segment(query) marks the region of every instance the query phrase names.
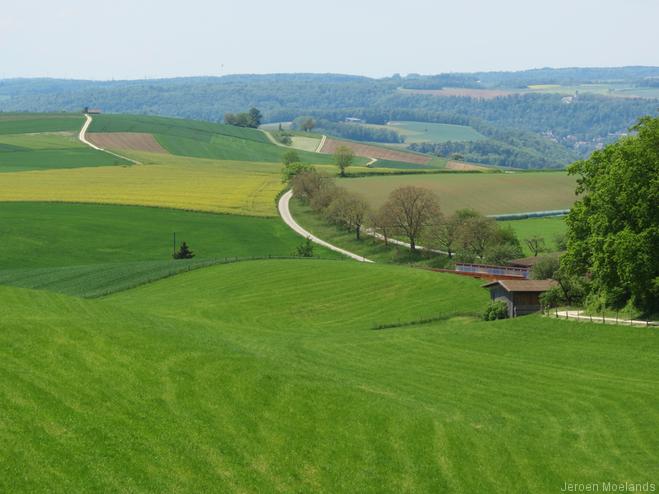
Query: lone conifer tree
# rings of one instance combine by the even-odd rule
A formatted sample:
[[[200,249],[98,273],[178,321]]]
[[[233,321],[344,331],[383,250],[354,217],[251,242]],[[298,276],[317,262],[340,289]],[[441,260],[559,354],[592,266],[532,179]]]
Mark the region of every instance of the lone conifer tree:
[[[177,251],[173,254],[173,258],[176,259],[190,259],[194,257],[195,255],[189,248],[186,242],[184,241],[183,241],[178,251]]]

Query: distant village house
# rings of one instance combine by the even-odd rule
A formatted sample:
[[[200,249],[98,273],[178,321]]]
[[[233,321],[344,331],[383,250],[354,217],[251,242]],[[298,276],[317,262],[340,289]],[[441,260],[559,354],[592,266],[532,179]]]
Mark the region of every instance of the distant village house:
[[[100,110],[102,109],[85,107],[83,113],[88,114],[100,114],[103,112]]]

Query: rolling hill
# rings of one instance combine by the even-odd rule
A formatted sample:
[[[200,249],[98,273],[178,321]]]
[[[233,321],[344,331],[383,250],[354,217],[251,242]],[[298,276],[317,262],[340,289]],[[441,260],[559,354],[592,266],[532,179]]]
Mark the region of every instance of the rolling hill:
[[[0,334],[0,378],[2,421],[12,426],[0,428],[1,489],[43,491],[56,484],[61,490],[181,491],[281,491],[352,492],[356,491],[549,492],[568,478],[589,481],[600,475],[613,478],[654,478],[659,440],[655,424],[657,335],[645,329],[611,328],[530,317],[496,323],[476,322],[471,316],[488,297],[475,281],[404,268],[362,265],[346,261],[252,261],[194,271],[98,300],[85,300],[44,292],[0,287],[0,296],[7,302]],[[373,325],[435,317],[436,323],[375,331]]]
[[[285,150],[259,131],[175,119],[107,115],[94,117],[92,136],[123,135],[129,146],[120,151],[140,164],[96,163],[77,167],[75,157],[43,160],[44,168],[15,167],[0,174],[0,238],[4,246],[0,270],[0,492],[550,492],[559,490],[567,479],[588,483],[603,478],[656,480],[659,445],[657,426],[659,334],[651,328],[611,327],[532,316],[490,323],[479,318],[490,297],[477,280],[390,264],[392,254],[373,249],[376,265],[357,263],[315,246],[315,259],[289,258],[304,241],[276,217],[275,199],[284,188],[278,154]],[[347,178],[340,185],[363,192],[376,204],[392,187],[404,184],[424,185],[440,192],[444,212],[468,205],[488,213],[552,208],[570,203],[574,180],[562,173],[437,173],[425,175]],[[81,116],[23,115],[10,124],[0,118],[0,150],[34,156],[66,141],[72,149],[84,149],[72,137],[82,123]],[[184,239],[197,257],[173,261],[171,255]],[[335,167],[314,160],[321,172],[336,174]],[[351,171],[360,175],[378,171],[356,165]],[[148,141],[163,148],[136,149]],[[533,226],[520,222],[519,229],[532,232]],[[88,156],[111,158],[99,150]]]

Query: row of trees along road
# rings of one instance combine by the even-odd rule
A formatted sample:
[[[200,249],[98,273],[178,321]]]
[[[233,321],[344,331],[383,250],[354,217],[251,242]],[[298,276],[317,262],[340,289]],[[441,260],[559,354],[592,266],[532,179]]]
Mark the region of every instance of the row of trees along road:
[[[442,215],[437,195],[428,189],[417,187],[402,187],[392,191],[385,204],[375,211],[361,195],[347,191],[336,184],[333,178],[319,173],[309,166],[292,163],[285,167],[284,179],[289,181],[295,197],[323,216],[328,222],[354,232],[356,240],[361,240],[364,228],[381,234],[386,245],[393,236],[406,238],[412,252],[416,252],[421,242],[430,249],[444,251],[450,257],[469,262],[480,261],[499,263],[522,256],[523,252],[518,238],[510,227],[502,227],[495,221],[469,209],[460,210],[450,215]]]

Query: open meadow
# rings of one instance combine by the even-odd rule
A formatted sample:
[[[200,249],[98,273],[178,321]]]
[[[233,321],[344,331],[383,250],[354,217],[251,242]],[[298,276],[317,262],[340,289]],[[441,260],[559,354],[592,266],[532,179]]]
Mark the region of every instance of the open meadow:
[[[564,209],[570,208],[576,198],[574,191],[576,182],[575,178],[561,172],[544,173],[540,172],[521,172],[519,173],[458,173],[415,175],[402,175],[344,179],[339,182],[342,187],[365,196],[373,206],[378,207],[384,203],[392,190],[402,186],[416,186],[430,189],[439,195],[441,206],[444,212],[451,212],[463,208],[471,208],[488,215]]]
[[[56,484],[60,491],[171,491],[458,492],[555,492],[569,479],[585,482],[603,478],[656,480],[659,440],[656,424],[659,341],[656,331],[569,323],[534,317],[489,323],[473,319],[488,298],[477,281],[406,268],[363,265],[345,261],[252,261],[197,270],[98,300],[85,300],[47,292],[1,287],[4,323],[0,330],[0,416],[5,427],[0,428],[0,489],[4,491],[47,491]],[[429,324],[374,331],[374,325],[411,321],[423,318],[437,318]]]
[[[384,126],[376,126],[380,128],[395,130],[405,137],[405,145],[416,143],[422,143],[426,142],[441,143],[449,141],[472,141],[485,139],[485,137],[473,128],[468,126],[447,124],[407,121],[393,121]]]
[[[524,240],[533,237],[540,237],[544,239],[546,248],[550,251],[555,251],[560,250],[556,244],[556,237],[564,235],[567,229],[564,217],[547,217],[543,218],[532,218],[517,220],[501,221],[500,226],[510,227],[514,230],[518,237],[522,242],[522,246],[526,255],[532,255],[527,245],[525,245]]]

